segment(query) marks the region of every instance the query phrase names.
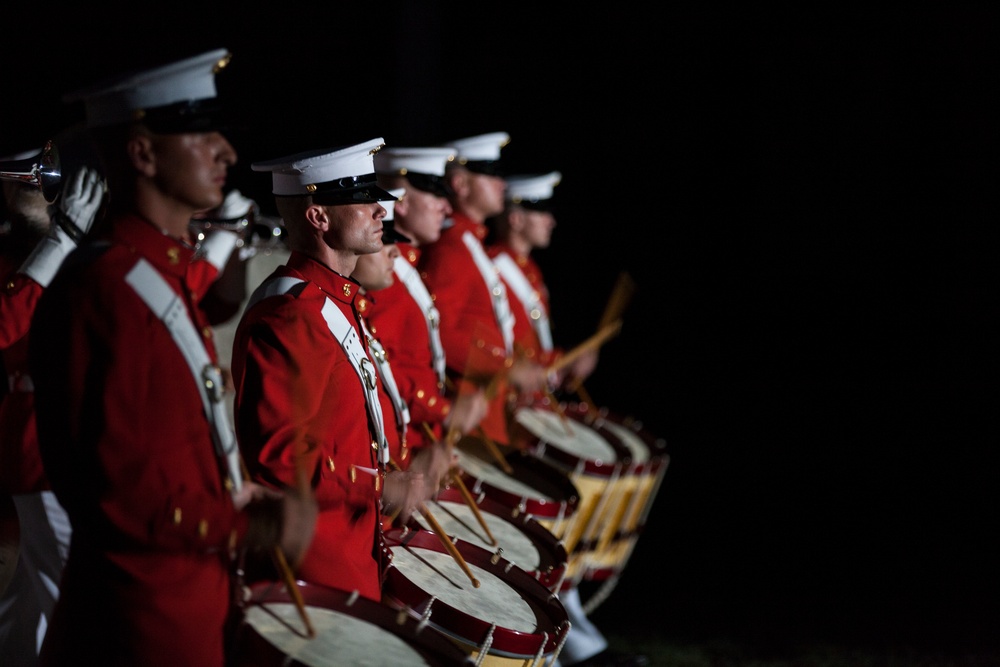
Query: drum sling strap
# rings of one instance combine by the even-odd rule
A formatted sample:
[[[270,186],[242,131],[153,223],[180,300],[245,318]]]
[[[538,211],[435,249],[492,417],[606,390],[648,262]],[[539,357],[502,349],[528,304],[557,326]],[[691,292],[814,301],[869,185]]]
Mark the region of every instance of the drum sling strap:
[[[442,385],[445,381],[446,361],[445,355],[439,332],[440,320],[440,315],[426,286],[420,277],[418,271],[404,257],[400,256],[394,259],[394,273],[401,281],[424,314],[428,330],[431,348],[432,360],[432,365]]]
[[[374,358],[381,372],[383,386],[390,397],[394,408],[395,417],[403,448],[405,449],[405,438],[407,427],[410,422],[410,414],[407,406],[400,393],[389,363],[385,349],[380,342],[371,335],[363,319],[361,324],[369,346],[369,351]]]
[[[467,231],[463,233],[462,238],[483,278],[490,292],[495,318],[502,334],[507,357],[510,357],[513,351],[513,337],[514,319],[510,308],[505,285],[499,278],[498,270],[483,249],[482,245],[472,232]]]
[[[503,278],[514,292],[523,305],[528,319],[536,333],[543,351],[551,352],[553,348],[552,338],[548,316],[545,306],[538,293],[513,259],[506,253],[500,253],[493,260]]]
[[[188,314],[182,299],[170,287],[162,276],[145,259],[140,259],[126,276],[126,281],[167,328],[186,361],[197,386],[209,424],[217,454],[225,460],[231,485],[231,492],[234,496],[241,488],[243,479],[235,433],[229,423],[224,395],[224,385],[221,370],[211,359]]]
[[[383,417],[378,395],[375,366],[368,357],[356,330],[350,323],[340,309],[330,298],[326,297],[321,313],[330,331],[338,342],[354,369],[364,390],[369,419],[379,444],[379,460],[383,466],[389,462],[388,444],[385,437]],[[253,293],[246,307],[245,312],[264,298],[291,293],[298,286],[304,287],[306,282],[301,279],[292,277],[279,277],[266,279]],[[377,470],[366,470],[373,474],[377,474]]]

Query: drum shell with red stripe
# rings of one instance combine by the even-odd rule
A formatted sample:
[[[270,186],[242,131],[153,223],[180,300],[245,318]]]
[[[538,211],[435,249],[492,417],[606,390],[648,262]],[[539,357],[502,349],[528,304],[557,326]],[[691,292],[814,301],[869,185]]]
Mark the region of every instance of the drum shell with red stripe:
[[[434,554],[451,556],[437,535],[429,531],[394,528],[386,532],[385,543],[394,556],[383,577],[383,596],[387,603],[405,610],[451,638],[472,656],[483,659],[486,665],[524,665],[557,658],[570,627],[567,612],[555,594],[519,567],[476,545],[459,541],[455,546],[475,576],[484,578],[488,576],[505,588],[505,594],[514,596],[531,617],[520,619],[530,630],[504,625],[493,617],[460,608],[448,599],[448,593],[458,586],[493,610],[504,601],[482,599],[488,588],[476,588],[455,562],[444,573],[430,556]],[[419,581],[410,567],[414,565],[421,568]],[[415,557],[402,564],[404,552]]]

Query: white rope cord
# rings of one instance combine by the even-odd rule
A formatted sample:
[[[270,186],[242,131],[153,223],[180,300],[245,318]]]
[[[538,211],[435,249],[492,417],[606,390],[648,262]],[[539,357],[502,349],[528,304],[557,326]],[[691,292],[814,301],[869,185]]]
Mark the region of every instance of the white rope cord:
[[[492,645],[494,632],[497,623],[492,623],[486,638],[480,649],[480,651],[476,661],[476,667],[480,667],[488,653]]]

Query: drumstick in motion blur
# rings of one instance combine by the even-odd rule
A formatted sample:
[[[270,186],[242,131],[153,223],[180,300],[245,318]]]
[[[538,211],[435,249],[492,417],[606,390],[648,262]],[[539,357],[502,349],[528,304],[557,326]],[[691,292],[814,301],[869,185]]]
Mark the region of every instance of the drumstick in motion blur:
[[[494,457],[501,468],[508,474],[513,474],[513,469],[504,457],[496,444],[485,432],[481,427],[477,427],[476,432],[484,442],[487,448]]]
[[[448,477],[453,484],[458,488],[466,503],[474,515],[480,525],[484,530],[493,546],[497,546],[498,542],[492,534],[480,511],[476,502],[462,479],[458,468],[452,468]],[[434,434],[427,422],[421,423],[427,435],[432,441],[436,439]],[[451,444],[446,442],[449,455],[451,454]]]
[[[599,347],[619,333],[623,322],[619,319],[603,327],[597,332],[589,338],[555,360],[547,369],[549,373],[557,372],[574,362],[579,356],[588,351]]]
[[[417,509],[424,517],[445,547],[463,570],[475,588],[479,588],[481,584],[475,577],[464,558],[457,548],[433,515],[429,511],[422,502]]]
[[[283,551],[280,545],[275,545],[272,552],[272,558],[275,565],[306,629],[308,638],[313,639],[317,636],[313,626],[297,583]],[[300,489],[310,490],[307,476],[302,466],[303,456],[296,456],[296,481]],[[250,476],[244,460],[240,456],[240,466],[244,479],[250,481]]]

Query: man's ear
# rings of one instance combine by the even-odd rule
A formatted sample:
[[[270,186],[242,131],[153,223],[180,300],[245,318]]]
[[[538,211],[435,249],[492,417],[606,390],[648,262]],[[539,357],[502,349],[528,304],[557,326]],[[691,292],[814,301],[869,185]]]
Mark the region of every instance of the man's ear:
[[[508,218],[508,224],[511,230],[516,232],[520,232],[525,228],[527,217],[523,208],[515,207],[509,211]]]
[[[464,197],[469,192],[468,183],[468,172],[461,170],[457,170],[447,174],[448,183],[455,193],[458,198]]]
[[[329,229],[331,220],[326,207],[318,204],[312,204],[305,209],[305,218],[313,228],[324,233]]]
[[[129,138],[126,144],[126,151],[133,168],[141,174],[148,177],[154,176],[156,171],[155,152],[152,137],[142,134],[136,134]]]

